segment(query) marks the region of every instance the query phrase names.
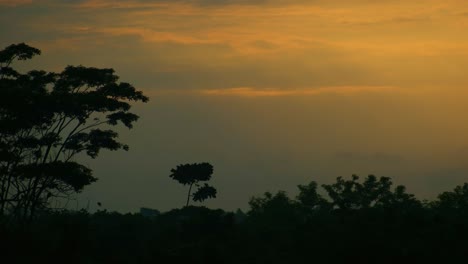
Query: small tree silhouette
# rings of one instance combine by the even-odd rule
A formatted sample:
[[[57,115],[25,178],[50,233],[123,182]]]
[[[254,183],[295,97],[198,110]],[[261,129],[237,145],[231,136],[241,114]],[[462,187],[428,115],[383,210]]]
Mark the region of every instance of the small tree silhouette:
[[[209,198],[216,198],[216,194],[217,192],[215,188],[205,183],[202,187],[198,183],[205,181],[209,181],[213,173],[213,166],[209,163],[199,163],[178,165],[175,169],[171,169],[171,173],[170,177],[184,185],[189,185],[189,187],[186,205],[188,207],[190,200],[191,195],[194,201],[198,201],[201,202]],[[191,194],[192,188],[194,184],[197,188],[198,187],[197,191],[192,195]]]

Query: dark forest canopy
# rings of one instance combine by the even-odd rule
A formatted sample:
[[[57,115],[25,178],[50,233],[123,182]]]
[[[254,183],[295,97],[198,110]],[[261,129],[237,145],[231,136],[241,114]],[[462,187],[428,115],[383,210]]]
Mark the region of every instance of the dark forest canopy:
[[[11,45],[0,51],[0,216],[5,215],[11,216],[18,222],[32,219],[37,210],[46,208],[51,200],[65,198],[74,193],[79,192],[86,186],[96,181],[91,169],[76,161],[75,156],[83,154],[96,159],[101,149],[116,150],[128,150],[128,146],[118,141],[118,133],[113,130],[112,126],[123,125],[130,129],[139,117],[130,111],[132,102],[147,102],[148,98],[130,84],[118,81],[119,77],[114,74],[114,69],[102,69],[80,66],[67,66],[61,73],[33,70],[26,73],[20,73],[13,67],[17,61],[28,60],[41,53],[38,49],[23,43]]]
[[[322,186],[325,191],[323,196],[318,184],[314,182],[299,186],[299,195],[293,199],[284,192],[268,193],[251,199],[250,208],[247,212],[228,212],[200,207],[188,206],[160,214],[155,209],[153,214],[124,214],[101,211],[91,214],[85,211],[61,211],[42,214],[25,232],[3,229],[1,238],[17,262],[23,262],[43,260],[55,262],[65,258],[70,259],[71,263],[181,263],[185,262],[196,263],[372,263],[452,263],[465,260],[467,256],[468,236],[468,184],[457,186],[454,190],[441,193],[435,201],[420,201],[405,191],[403,186],[393,187],[390,178],[370,176],[362,180],[356,175],[349,179],[338,178],[335,183]],[[15,254],[20,249],[31,254]]]

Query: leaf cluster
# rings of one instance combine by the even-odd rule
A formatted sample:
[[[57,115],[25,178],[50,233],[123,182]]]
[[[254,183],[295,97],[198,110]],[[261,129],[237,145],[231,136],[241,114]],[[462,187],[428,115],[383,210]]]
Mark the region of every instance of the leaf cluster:
[[[189,189],[187,201],[187,206],[188,206],[190,197],[192,197],[194,201],[201,202],[207,199],[212,198],[216,198],[217,192],[215,188],[211,186],[206,183],[202,186],[198,183],[208,181],[211,179],[213,172],[213,166],[209,163],[203,162],[205,163],[184,164],[178,165],[175,169],[171,169],[170,177],[175,180],[184,185],[190,185]],[[193,185],[197,186],[197,190],[191,195],[191,190]]]
[[[193,164],[184,164],[178,165],[175,169],[171,169],[170,177],[184,185],[190,185],[202,181],[209,181],[213,173],[213,166],[208,163],[195,163]]]

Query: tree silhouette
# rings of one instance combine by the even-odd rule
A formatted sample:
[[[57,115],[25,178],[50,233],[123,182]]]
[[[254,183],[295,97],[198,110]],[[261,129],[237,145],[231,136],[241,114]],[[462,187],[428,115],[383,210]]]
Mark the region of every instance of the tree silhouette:
[[[314,181],[312,181],[307,185],[298,185],[299,193],[296,199],[299,203],[302,206],[307,209],[311,210],[319,208],[326,208],[330,207],[330,205],[317,191],[318,184]]]
[[[213,173],[213,166],[208,163],[196,163],[192,164],[188,164],[178,165],[175,169],[171,169],[170,177],[184,185],[189,185],[186,206],[188,206],[190,201],[190,196],[195,201],[201,202],[209,198],[215,198],[217,192],[215,188],[205,183],[203,186],[200,186],[199,182],[209,181]],[[199,188],[192,196],[191,192],[194,185]]]
[[[392,182],[389,177],[382,177],[378,178],[372,174],[366,177],[363,183],[359,183],[359,176],[353,174],[351,180],[346,180],[341,177],[336,178],[336,183],[328,185],[326,184],[322,185],[331,199],[332,205],[337,208],[346,210],[376,207],[382,207],[409,206],[419,206],[420,204],[414,196],[414,195],[406,193],[406,188],[400,185],[395,187],[394,191],[391,190]]]
[[[249,205],[251,209],[248,213],[249,216],[260,218],[264,221],[271,221],[276,223],[279,222],[284,223],[289,221],[291,217],[295,216],[296,206],[296,202],[288,197],[287,193],[283,191],[278,191],[275,195],[269,192],[265,192],[263,197],[254,197],[249,201]]]
[[[435,202],[436,206],[442,209],[456,210],[464,213],[468,213],[468,183],[463,183],[465,184],[461,186],[457,186],[454,190],[450,192],[444,192],[438,196],[438,201]]]
[[[130,101],[140,101],[145,102],[149,99],[130,84],[118,81],[113,69],[102,69],[79,66],[68,66],[60,73],[33,70],[26,73],[20,73],[11,67],[14,60],[26,60],[40,54],[40,50],[22,43],[11,45],[0,51],[0,215],[9,214],[21,219],[32,218],[38,209],[47,207],[51,199],[64,197],[80,191],[86,186],[98,180],[92,175],[92,170],[74,160],[76,155],[83,154],[96,159],[101,149],[116,150],[123,149],[128,151],[128,146],[117,141],[118,133],[108,128],[121,124],[128,128],[132,127],[138,116],[130,112]]]

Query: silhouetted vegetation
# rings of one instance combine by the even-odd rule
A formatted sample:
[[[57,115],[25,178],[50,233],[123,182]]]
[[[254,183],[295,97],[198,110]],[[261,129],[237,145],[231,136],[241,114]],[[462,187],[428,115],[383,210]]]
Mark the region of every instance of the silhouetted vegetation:
[[[312,182],[307,185],[299,185],[299,195],[293,200],[285,192],[269,193],[251,199],[249,209],[246,214],[239,210],[235,213],[190,206],[163,213],[156,211],[151,214],[121,214],[113,212],[101,211],[91,214],[85,211],[62,211],[43,214],[25,230],[20,231],[3,228],[1,238],[8,246],[5,252],[13,254],[17,263],[38,260],[58,261],[66,257],[72,263],[166,263],[170,262],[211,263],[347,263],[351,262],[372,263],[440,262],[447,263],[462,261],[467,257],[468,235],[468,215],[467,184],[456,187],[452,192],[444,192],[433,202],[422,202],[406,192],[403,186],[392,187],[391,178],[377,177],[371,175],[360,181],[357,175],[350,179],[338,178],[336,182],[319,189],[318,183]],[[27,251],[31,254],[17,254],[18,251]]]
[[[188,206],[191,198],[195,201],[201,202],[209,198],[216,198],[216,189],[206,183],[201,186],[199,182],[209,181],[213,173],[213,166],[208,163],[195,163],[193,164],[188,164],[178,165],[175,169],[171,169],[170,177],[175,180],[184,185],[189,185],[187,197],[186,206]],[[194,184],[197,188],[196,193],[191,194]]]
[[[141,101],[145,102],[149,99],[128,83],[120,82],[112,69],[101,69],[78,66],[68,66],[60,73],[33,70],[22,74],[11,67],[16,60],[27,60],[40,54],[39,50],[22,43],[11,45],[0,51],[0,216],[12,217],[14,221],[22,221],[31,220],[39,210],[47,209],[50,201],[57,198],[66,198],[71,194],[79,192],[86,186],[98,180],[92,175],[92,170],[74,160],[75,156],[82,153],[96,159],[101,149],[117,150],[121,149],[128,150],[128,146],[117,141],[118,134],[109,127],[121,124],[131,129],[138,116],[130,112],[130,101]]]

